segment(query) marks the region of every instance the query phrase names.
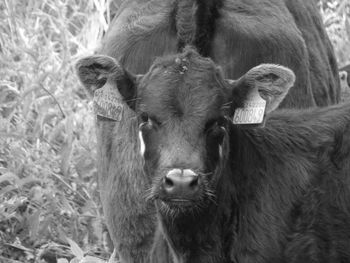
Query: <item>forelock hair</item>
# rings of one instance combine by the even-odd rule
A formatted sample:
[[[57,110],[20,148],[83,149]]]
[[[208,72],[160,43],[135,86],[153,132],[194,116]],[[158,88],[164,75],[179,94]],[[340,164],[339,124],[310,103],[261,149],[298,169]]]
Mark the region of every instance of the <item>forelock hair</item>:
[[[153,75],[158,75],[154,73],[163,72],[165,78],[170,78],[171,80],[188,79],[194,79],[198,78],[202,80],[202,82],[208,81],[210,83],[214,84],[221,89],[227,85],[225,81],[223,76],[222,69],[218,66],[209,58],[202,57],[194,48],[190,46],[186,46],[183,52],[179,54],[162,57],[156,59],[147,75],[151,80]]]

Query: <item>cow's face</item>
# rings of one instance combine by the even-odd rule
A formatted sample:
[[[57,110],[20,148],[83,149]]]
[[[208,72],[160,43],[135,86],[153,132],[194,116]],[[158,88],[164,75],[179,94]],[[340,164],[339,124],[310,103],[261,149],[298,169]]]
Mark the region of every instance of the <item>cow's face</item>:
[[[277,107],[294,81],[294,75],[290,70],[276,65],[265,65],[256,68],[237,81],[229,81],[224,79],[219,68],[209,59],[202,58],[192,50],[186,50],[184,53],[157,60],[144,76],[133,77],[119,66],[112,58],[99,56],[85,59],[78,63],[78,70],[80,78],[91,93],[97,88],[103,85],[103,78],[112,80],[115,87],[135,111],[139,119],[139,134],[140,152],[145,160],[145,169],[153,181],[149,196],[156,200],[161,212],[194,210],[203,208],[214,199],[217,180],[224,168],[229,151],[228,146],[228,124],[236,108],[243,106],[250,93],[256,90],[267,102],[266,113]],[[93,68],[96,81],[95,86],[91,77],[87,77],[86,72],[90,72]]]
[[[147,171],[154,179],[153,187],[150,193],[152,197],[163,201],[162,205],[166,207],[186,207],[206,201],[212,194],[210,185],[222,155],[224,139],[226,132],[223,106],[228,97],[229,91],[227,84],[221,76],[221,71],[208,59],[200,58],[196,53],[189,53],[161,60],[156,62],[147,74],[139,80],[136,111],[140,117],[140,141],[142,146],[141,153],[144,157]]]

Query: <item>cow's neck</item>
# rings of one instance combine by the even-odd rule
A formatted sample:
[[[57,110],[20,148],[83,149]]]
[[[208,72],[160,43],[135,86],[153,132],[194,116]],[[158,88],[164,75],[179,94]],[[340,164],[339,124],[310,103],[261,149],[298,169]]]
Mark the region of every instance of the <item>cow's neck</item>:
[[[208,262],[215,263],[227,263],[231,262],[227,257],[229,249],[228,245],[230,244],[234,235],[232,232],[235,230],[235,226],[236,220],[233,220],[232,209],[226,208],[213,204],[202,213],[192,214],[188,213],[184,216],[180,216],[173,218],[168,216],[162,217],[160,214],[160,220],[162,223],[163,230],[175,257],[175,263],[204,263]],[[218,200],[217,204],[225,204],[226,206],[228,200]]]
[[[246,199],[248,195],[252,198],[260,183],[263,184],[262,178],[259,178],[259,171],[265,169],[265,156],[260,151],[258,143],[256,140],[255,130],[251,129],[232,127],[230,134],[230,151],[227,166],[229,166],[230,174],[226,176],[225,180],[231,183],[237,197],[241,201],[238,205],[242,206],[242,199]]]
[[[230,148],[229,163],[231,171],[232,187],[236,193],[238,212],[237,242],[233,242],[231,254],[239,261],[259,262],[262,258],[269,259],[269,255],[282,256],[283,243],[287,242],[287,236],[283,234],[288,232],[288,222],[284,219],[289,217],[294,204],[302,195],[303,189],[307,188],[308,183],[307,172],[310,167],[302,167],[303,163],[309,164],[302,145],[307,145],[302,141],[297,145],[293,145],[293,154],[299,157],[300,167],[295,167],[295,163],[291,162],[290,155],[292,141],[287,140],[285,130],[275,129],[271,123],[264,128],[244,128],[233,127],[230,132]],[[290,131],[286,128],[287,132],[297,132],[291,126]],[[252,252],[247,254],[248,250]]]

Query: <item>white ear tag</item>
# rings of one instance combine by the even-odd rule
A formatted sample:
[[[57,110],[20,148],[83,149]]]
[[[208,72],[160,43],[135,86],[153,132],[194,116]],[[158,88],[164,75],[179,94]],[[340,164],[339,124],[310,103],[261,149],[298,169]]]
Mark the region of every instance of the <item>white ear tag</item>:
[[[254,89],[248,96],[243,108],[238,108],[236,109],[232,120],[233,124],[239,125],[250,124],[262,124],[264,120],[266,105],[266,101],[260,97],[258,90],[259,89]]]
[[[94,93],[93,104],[94,114],[116,121],[121,121],[123,113],[123,109],[124,105],[122,98],[119,92],[116,88],[114,83],[107,81],[105,85],[101,88],[96,90]]]

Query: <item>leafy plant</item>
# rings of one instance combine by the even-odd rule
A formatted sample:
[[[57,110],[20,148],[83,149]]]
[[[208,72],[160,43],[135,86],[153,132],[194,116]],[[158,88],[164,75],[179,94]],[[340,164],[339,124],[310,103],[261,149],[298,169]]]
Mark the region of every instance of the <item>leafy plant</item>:
[[[327,32],[330,37],[335,50],[335,51],[339,66],[343,66],[350,63],[350,0],[323,0],[319,2],[320,9]]]
[[[0,210],[0,258],[9,258],[25,262],[38,262],[41,258],[51,262],[60,257],[71,259],[80,246],[85,251],[83,255],[92,254],[107,258],[109,253],[102,245],[104,229],[96,182],[94,120],[84,93],[78,82],[73,69],[76,59],[84,54],[92,53],[108,26],[108,20],[105,16],[108,5],[107,1],[57,0],[34,1],[6,0],[0,3],[1,30],[0,39]]]

